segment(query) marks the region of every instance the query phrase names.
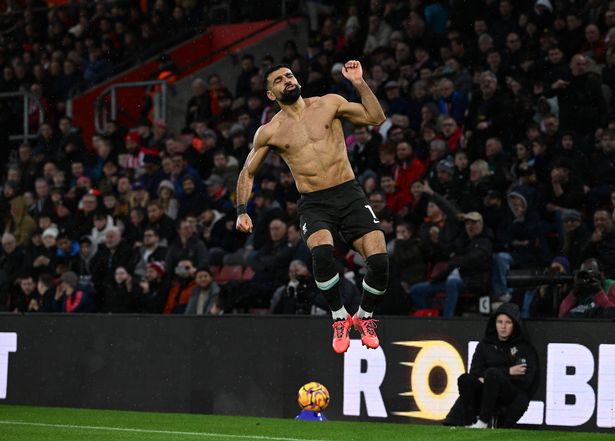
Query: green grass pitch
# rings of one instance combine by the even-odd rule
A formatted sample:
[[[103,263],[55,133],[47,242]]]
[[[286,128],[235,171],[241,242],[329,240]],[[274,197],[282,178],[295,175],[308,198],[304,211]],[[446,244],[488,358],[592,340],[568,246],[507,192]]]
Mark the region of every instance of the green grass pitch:
[[[435,425],[416,425],[357,422],[312,422],[265,418],[183,414],[175,414],[38,407],[0,405],[0,440],[5,441],[131,441],[135,440],[160,441],[195,441],[199,440],[242,441],[403,441],[435,441],[490,440],[503,439],[507,441],[588,440],[612,440],[614,435],[571,432],[505,430],[449,428]]]

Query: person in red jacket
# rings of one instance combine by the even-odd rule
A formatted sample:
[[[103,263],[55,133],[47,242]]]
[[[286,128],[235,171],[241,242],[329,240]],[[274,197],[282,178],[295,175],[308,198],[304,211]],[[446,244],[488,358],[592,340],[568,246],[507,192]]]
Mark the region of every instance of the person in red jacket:
[[[196,287],[196,283],[194,278],[196,270],[191,260],[187,259],[181,259],[178,263],[174,270],[175,276],[170,288],[163,311],[163,314],[183,314],[186,308],[192,289]]]
[[[411,198],[410,188],[412,183],[422,177],[426,169],[426,164],[415,156],[411,145],[407,142],[403,141],[398,144],[396,148],[396,161],[393,167],[396,185],[401,191],[401,192]]]
[[[407,214],[409,205],[412,199],[409,195],[400,191],[400,189],[395,186],[395,180],[393,174],[389,173],[383,173],[380,178],[380,185],[386,197],[386,206],[396,215],[404,216]]]

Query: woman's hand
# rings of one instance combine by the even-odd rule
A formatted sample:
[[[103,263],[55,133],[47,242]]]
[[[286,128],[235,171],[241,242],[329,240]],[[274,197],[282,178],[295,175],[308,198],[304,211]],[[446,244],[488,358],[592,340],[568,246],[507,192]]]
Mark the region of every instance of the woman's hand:
[[[512,375],[525,375],[527,368],[527,364],[520,364],[512,366],[509,369],[509,374]]]

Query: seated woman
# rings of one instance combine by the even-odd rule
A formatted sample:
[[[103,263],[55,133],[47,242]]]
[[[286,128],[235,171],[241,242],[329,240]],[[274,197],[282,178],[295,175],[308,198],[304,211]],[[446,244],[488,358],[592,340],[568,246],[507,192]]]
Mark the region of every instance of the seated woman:
[[[463,374],[458,378],[459,398],[444,423],[451,425],[463,425],[474,428],[487,428],[498,407],[505,409],[499,424],[500,427],[510,427],[517,422],[528,408],[531,394],[534,388],[538,362],[536,352],[524,335],[520,320],[520,313],[516,304],[506,303],[498,308],[487,324],[484,337],[477,346],[471,362],[470,372]]]

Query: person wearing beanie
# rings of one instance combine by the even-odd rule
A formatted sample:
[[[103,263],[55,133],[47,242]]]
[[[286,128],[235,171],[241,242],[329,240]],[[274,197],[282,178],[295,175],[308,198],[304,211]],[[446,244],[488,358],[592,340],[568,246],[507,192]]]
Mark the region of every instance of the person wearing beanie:
[[[170,180],[166,179],[159,183],[159,185],[157,190],[158,200],[164,213],[173,220],[177,219],[178,212],[179,208],[179,203],[175,196],[175,188],[173,184]]]
[[[56,289],[53,305],[53,310],[57,312],[66,312],[70,313],[85,312],[94,312],[94,305],[88,291],[79,289],[79,277],[72,271],[65,271],[60,277],[60,282]]]
[[[203,315],[210,314],[213,306],[217,303],[220,291],[218,284],[214,280],[213,272],[207,267],[202,267],[196,270],[195,277],[196,286],[192,290],[184,313],[187,315]]]
[[[163,308],[166,301],[170,286],[164,261],[152,261],[146,266],[145,274],[139,283],[139,294],[137,294],[137,308],[140,313],[145,313],[158,314],[162,313]]]
[[[486,326],[484,336],[476,347],[468,373],[462,374],[457,381],[460,396],[445,419],[446,425],[460,425],[472,428],[488,428],[497,409],[502,407],[503,411],[498,423],[498,427],[512,427],[522,416],[529,406],[530,400],[537,383],[538,360],[536,352],[530,342],[526,339],[518,307],[514,304],[507,303],[500,306],[490,318]],[[476,409],[480,409],[478,419],[476,419]]]
[[[585,223],[582,215],[578,210],[562,210],[562,219],[564,231],[564,235],[560,254],[565,256],[569,259],[571,268],[577,268],[581,265],[583,258],[582,254],[583,248],[591,235]]]

